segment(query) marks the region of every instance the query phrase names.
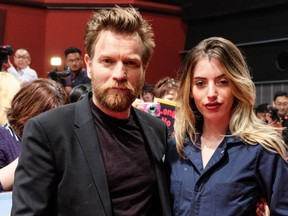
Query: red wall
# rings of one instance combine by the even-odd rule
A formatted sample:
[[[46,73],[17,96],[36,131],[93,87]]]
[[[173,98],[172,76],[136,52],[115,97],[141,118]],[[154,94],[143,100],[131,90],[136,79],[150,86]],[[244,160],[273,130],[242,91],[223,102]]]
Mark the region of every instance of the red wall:
[[[4,44],[8,44],[12,46],[15,50],[19,48],[25,48],[29,50],[32,57],[31,66],[33,68],[38,72],[39,76],[43,76],[45,56],[45,30],[46,11],[37,9],[29,8],[25,8],[13,6],[5,5],[0,4],[0,9],[4,9],[7,10],[6,17],[5,31],[0,33],[4,33]]]
[[[35,69],[38,73],[39,77],[46,77],[48,72],[53,69],[50,65],[50,58],[53,56],[59,56],[64,60],[64,51],[67,47],[72,46],[79,47],[84,53],[83,38],[85,25],[92,14],[93,10],[86,9],[76,10],[72,10],[46,9],[0,4],[0,9],[7,9],[6,24],[4,35],[4,44],[10,44],[15,49],[22,47],[26,48],[30,51],[32,59],[31,67]],[[180,64],[180,57],[179,52],[183,51],[184,47],[186,32],[186,27],[182,22],[180,17],[175,15],[169,15],[152,12],[143,12],[140,10],[141,14],[150,21],[154,29],[156,45],[155,52],[148,69],[146,77],[147,82],[151,83],[155,83],[164,76],[170,76],[175,77],[178,68]],[[62,66],[59,67],[59,70],[63,70],[64,65],[62,61]]]

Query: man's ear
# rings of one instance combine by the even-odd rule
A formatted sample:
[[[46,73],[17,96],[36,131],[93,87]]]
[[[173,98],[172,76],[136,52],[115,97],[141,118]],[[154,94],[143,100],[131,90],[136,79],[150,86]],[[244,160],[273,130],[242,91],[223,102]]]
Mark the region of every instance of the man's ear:
[[[91,61],[89,56],[87,55],[89,54],[85,54],[84,57],[84,61],[86,65],[87,72],[87,76],[91,79]]]

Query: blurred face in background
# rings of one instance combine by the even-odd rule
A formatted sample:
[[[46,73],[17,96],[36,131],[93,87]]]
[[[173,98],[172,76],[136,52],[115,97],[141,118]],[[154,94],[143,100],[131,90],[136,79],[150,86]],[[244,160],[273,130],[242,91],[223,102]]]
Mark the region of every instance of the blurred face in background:
[[[153,102],[153,93],[152,93],[148,91],[143,91],[142,96],[143,101],[146,102]]]
[[[175,100],[177,96],[177,92],[176,89],[172,89],[168,90],[165,94],[162,99],[170,101],[174,101]]]
[[[14,57],[14,64],[15,64],[17,69],[19,70],[24,69],[28,66],[30,65],[31,61],[30,55],[27,50],[23,49],[20,49],[16,50]]]
[[[67,55],[66,60],[66,66],[69,67],[71,72],[76,72],[80,71],[83,67],[83,60],[81,55],[79,54],[81,53],[74,52],[76,53],[71,53]]]
[[[285,116],[288,112],[288,97],[284,96],[278,96],[273,103],[274,107],[276,107],[278,110],[278,115],[281,116]]]
[[[267,122],[267,116],[266,118],[267,114],[268,113],[261,112],[257,112],[256,115],[261,121],[266,122]]]

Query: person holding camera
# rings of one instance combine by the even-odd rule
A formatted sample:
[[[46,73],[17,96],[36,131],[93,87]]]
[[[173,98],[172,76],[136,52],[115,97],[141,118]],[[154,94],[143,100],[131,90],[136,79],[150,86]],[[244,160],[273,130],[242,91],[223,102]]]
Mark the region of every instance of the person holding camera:
[[[83,66],[83,59],[81,50],[75,47],[68,47],[64,52],[66,59],[66,65],[70,73],[66,78],[64,84],[66,92],[69,94],[74,87],[80,84],[90,84],[91,82],[90,78],[87,76],[87,72],[85,68]]]
[[[17,49],[14,56],[14,60],[15,68],[13,65],[8,58],[8,63],[9,67],[7,70],[8,73],[12,74],[21,82],[21,86],[22,86],[27,83],[29,83],[34,80],[38,78],[37,72],[31,68],[29,66],[31,62],[31,58],[30,54],[27,49],[21,48],[19,49]]]
[[[67,94],[60,84],[55,81],[48,79],[43,79],[36,79],[21,88],[15,95],[7,112],[7,123],[0,127],[0,193],[3,189],[4,191],[11,190],[13,183],[15,164],[19,155],[21,147],[21,140],[24,126],[29,119],[41,113],[46,111],[68,103],[69,99]]]

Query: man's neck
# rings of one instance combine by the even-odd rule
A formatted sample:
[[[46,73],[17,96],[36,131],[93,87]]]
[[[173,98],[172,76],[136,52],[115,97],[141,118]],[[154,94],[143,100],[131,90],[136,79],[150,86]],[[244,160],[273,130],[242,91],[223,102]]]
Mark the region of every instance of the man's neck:
[[[83,69],[80,69],[76,71],[70,71],[71,75],[73,79],[77,78],[82,70]]]
[[[114,118],[121,119],[128,119],[130,115],[131,111],[131,108],[128,108],[127,110],[120,112],[113,111],[103,106],[97,101],[93,98],[92,100],[93,102],[98,108],[99,109],[107,115],[108,115]]]
[[[27,67],[19,68],[17,66],[16,70],[17,68],[17,71],[22,71],[28,68],[29,68],[29,66],[25,66]]]

